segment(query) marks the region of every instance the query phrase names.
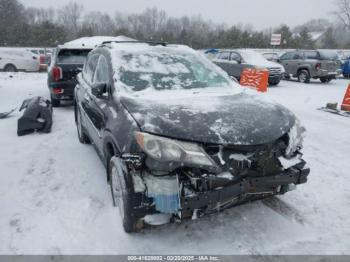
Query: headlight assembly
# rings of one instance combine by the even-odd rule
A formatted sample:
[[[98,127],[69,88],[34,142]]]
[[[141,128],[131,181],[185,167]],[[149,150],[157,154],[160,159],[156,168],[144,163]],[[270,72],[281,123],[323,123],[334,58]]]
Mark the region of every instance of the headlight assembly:
[[[191,165],[195,165],[201,167],[216,167],[216,163],[208,156],[202,147],[194,143],[189,143],[161,137],[149,134],[147,133],[137,132],[135,133],[136,139],[138,144],[145,153],[149,156],[155,160],[162,162],[176,162]]]
[[[306,130],[301,124],[298,118],[297,120],[297,117],[294,125],[288,134],[289,140],[288,146],[286,150],[286,156],[289,158],[293,157],[294,153],[298,150],[302,148],[303,141],[306,135]]]

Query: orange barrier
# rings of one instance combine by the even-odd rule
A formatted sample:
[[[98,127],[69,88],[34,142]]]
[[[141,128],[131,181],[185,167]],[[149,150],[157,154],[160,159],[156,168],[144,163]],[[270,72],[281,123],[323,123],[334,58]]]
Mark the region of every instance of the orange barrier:
[[[345,94],[345,95],[341,108],[341,110],[348,111],[350,111],[350,83],[348,87],[348,88]]]
[[[260,70],[249,68],[243,70],[240,83],[242,86],[255,87],[257,91],[262,92],[267,92],[269,75],[269,71],[267,70]]]

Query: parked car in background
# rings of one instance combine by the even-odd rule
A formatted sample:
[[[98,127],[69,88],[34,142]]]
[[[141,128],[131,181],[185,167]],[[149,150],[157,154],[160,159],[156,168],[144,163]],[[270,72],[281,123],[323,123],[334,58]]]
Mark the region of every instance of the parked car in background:
[[[39,56],[40,66],[40,71],[42,72],[47,71],[48,65],[50,64],[51,60],[51,53],[52,51],[48,49],[44,48],[33,48],[31,49],[26,49],[29,51]]]
[[[12,72],[20,71],[31,72],[38,72],[40,67],[39,61],[39,57],[37,55],[33,54],[30,52],[25,50],[14,48],[0,48],[0,69],[1,71]]]
[[[346,57],[346,56],[343,57],[342,70],[343,76],[346,78],[350,78],[350,55]]]
[[[50,91],[52,104],[55,107],[59,107],[62,100],[70,101],[73,100],[74,93],[74,89],[77,83],[76,76],[82,69],[89,52],[98,45],[106,41],[132,41],[133,39],[122,37],[105,37],[100,36],[96,37],[86,37],[78,39],[57,47],[54,52],[48,72],[48,86]]]
[[[253,91],[249,92],[234,82],[221,70],[198,52],[188,47],[173,44],[125,43],[107,43],[98,47],[89,53],[83,72],[78,75],[78,84],[75,90],[75,116],[79,140],[83,143],[92,143],[107,170],[107,179],[110,183],[113,202],[119,209],[125,232],[134,232],[143,227],[143,222],[154,225],[210,214],[245,202],[283,194],[306,182],[310,171],[302,159],[301,148],[305,130],[293,114],[283,106],[262,99]]]
[[[279,58],[279,54],[277,53],[270,52],[266,52],[262,54],[264,58],[265,58],[269,61],[276,62],[278,62]]]
[[[286,53],[280,57],[279,61],[284,67],[286,71],[286,78],[297,77],[299,82],[305,83],[309,83],[311,79],[319,79],[323,83],[327,83],[334,79],[341,74],[341,64],[338,55],[336,51],[328,50],[297,50]]]
[[[274,62],[269,61],[256,51],[243,49],[239,49],[235,50],[221,50],[213,61],[213,62],[219,66],[231,76],[232,76],[239,80],[244,69],[247,68],[265,69],[269,71],[269,85],[278,85],[283,77],[285,71],[283,67],[279,64]]]

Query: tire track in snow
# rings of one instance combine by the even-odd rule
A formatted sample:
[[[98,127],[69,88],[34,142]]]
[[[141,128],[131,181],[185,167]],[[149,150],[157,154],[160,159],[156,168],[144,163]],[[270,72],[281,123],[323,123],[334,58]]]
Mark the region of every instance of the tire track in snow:
[[[261,201],[267,207],[271,209],[280,215],[293,222],[295,221],[301,225],[305,225],[306,222],[305,219],[300,213],[297,209],[289,205],[277,197],[273,197]]]

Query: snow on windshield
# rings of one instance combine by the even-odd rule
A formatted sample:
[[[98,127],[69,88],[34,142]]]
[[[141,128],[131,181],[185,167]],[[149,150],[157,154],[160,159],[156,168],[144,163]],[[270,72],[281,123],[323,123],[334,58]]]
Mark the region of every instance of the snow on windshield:
[[[135,44],[131,45],[121,44],[112,44],[112,60],[115,73],[114,77],[117,89],[128,92],[169,90],[192,89],[212,87],[232,87],[232,82],[227,75],[208,60],[193,50],[189,48],[181,46],[150,46],[147,44]]]

